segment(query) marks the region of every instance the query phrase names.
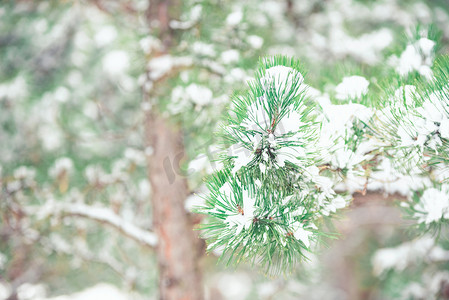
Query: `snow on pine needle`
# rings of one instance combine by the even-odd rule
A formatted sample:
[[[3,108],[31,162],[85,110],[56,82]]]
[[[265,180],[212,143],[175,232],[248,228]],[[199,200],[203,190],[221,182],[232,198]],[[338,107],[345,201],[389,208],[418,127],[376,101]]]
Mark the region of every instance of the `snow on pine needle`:
[[[390,153],[406,171],[418,173],[425,171],[429,171],[429,167],[448,168],[449,162],[449,57],[442,57],[435,62],[433,80],[416,80],[415,85],[400,85],[393,94],[387,94],[383,108],[377,112],[379,121],[378,128],[378,136],[390,145]],[[446,182],[449,178],[441,178]]]
[[[417,178],[426,175],[429,179],[425,186],[416,185],[409,195],[407,201],[401,203],[406,217],[416,220],[416,224],[421,232],[433,231],[439,232],[442,226],[447,224],[449,216],[449,190],[447,186],[449,179],[449,58],[444,56],[439,58],[434,62],[432,71],[433,75],[432,79],[424,78],[418,78],[413,85],[406,81],[400,80],[396,90],[387,92],[382,108],[376,112],[377,116],[376,135],[386,143],[385,154],[390,158],[396,169],[404,174]]]
[[[316,104],[306,96],[306,88],[299,61],[281,56],[262,59],[254,80],[249,82],[249,92],[234,96],[227,122],[222,127],[223,145],[226,150],[221,154],[223,169],[210,177],[208,181],[209,193],[206,197],[206,205],[197,211],[210,216],[201,227],[204,236],[208,241],[208,251],[221,251],[221,258],[228,264],[237,264],[243,260],[259,266],[270,274],[289,273],[299,261],[303,259],[306,251],[313,251],[317,241],[323,236],[332,236],[319,228],[323,220],[348,204],[348,197],[344,195],[337,195],[333,189],[334,181],[323,173],[322,160],[319,149],[320,125],[316,120]]]
[[[249,82],[250,88],[247,94],[235,97],[233,104],[235,108],[232,113],[236,118],[229,118],[229,123],[224,126],[225,138],[229,143],[228,153],[224,159],[231,159],[234,165],[232,170],[234,174],[243,168],[263,174],[274,174],[287,165],[290,168],[304,168],[310,165],[316,149],[313,149],[313,144],[316,140],[319,127],[310,115],[311,107],[306,101],[304,88],[302,84],[304,79],[300,72],[299,62],[283,57],[275,57],[270,59],[264,59],[254,81]]]
[[[246,185],[231,174],[220,171],[209,182],[209,194],[206,199],[206,207],[199,211],[210,215],[209,221],[201,226],[204,231],[203,236],[208,239],[208,251],[218,250],[222,252],[221,260],[229,264],[236,264],[244,260],[264,268],[266,272],[273,274],[289,272],[310,248],[312,242],[318,238],[319,233],[315,224],[314,205],[310,198],[302,193],[286,196],[283,192],[264,188],[258,180],[253,182],[251,178],[246,178]]]
[[[422,190],[416,191],[409,197],[408,201],[401,203],[405,214],[410,218],[416,220],[416,225],[420,232],[426,232],[428,231],[439,234],[443,227],[449,224],[449,184],[435,184],[434,186],[430,186]]]

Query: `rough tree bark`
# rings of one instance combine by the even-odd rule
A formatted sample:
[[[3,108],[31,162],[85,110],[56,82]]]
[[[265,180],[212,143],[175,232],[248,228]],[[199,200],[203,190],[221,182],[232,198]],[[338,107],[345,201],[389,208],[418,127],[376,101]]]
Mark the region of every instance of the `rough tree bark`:
[[[200,241],[197,235],[193,230],[193,223],[191,218],[184,208],[184,202],[188,194],[186,178],[181,176],[179,161],[184,154],[183,135],[181,129],[157,112],[157,104],[152,101],[153,109],[146,113],[145,126],[146,145],[153,147],[153,153],[148,158],[148,174],[152,189],[153,229],[158,236],[157,253],[159,276],[159,299],[170,300],[180,299],[191,300],[203,300],[203,287],[201,270],[199,266],[199,255]],[[153,33],[157,32],[163,46],[162,51],[154,56],[168,54],[171,46],[175,43],[175,36],[168,25],[172,18],[171,14],[179,9],[179,5],[169,1],[157,0],[151,2],[147,15],[148,25]],[[145,101],[152,100],[153,95],[147,93]],[[158,87],[164,82],[157,82]]]
[[[149,176],[153,191],[152,197],[153,219],[153,228],[158,237],[157,253],[159,272],[159,286],[160,298],[165,300],[176,299],[197,300],[202,299],[203,289],[199,265],[198,238],[193,230],[193,224],[184,207],[184,201],[188,194],[186,179],[178,175],[176,160],[183,151],[182,134],[179,129],[170,125],[168,121],[155,113],[149,113],[146,120],[147,141],[153,146],[154,152],[149,160]]]

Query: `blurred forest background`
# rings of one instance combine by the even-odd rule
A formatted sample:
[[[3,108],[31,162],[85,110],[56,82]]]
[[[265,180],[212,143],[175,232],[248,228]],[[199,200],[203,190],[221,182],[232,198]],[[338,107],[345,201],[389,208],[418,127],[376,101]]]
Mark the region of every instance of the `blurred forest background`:
[[[447,53],[449,42],[449,3],[445,0],[422,1],[406,0],[272,0],[266,1],[202,0],[132,0],[16,1],[2,0],[0,7],[0,299],[156,299],[166,291],[170,295],[183,281],[196,290],[187,299],[449,299],[448,249],[438,248],[438,262],[422,258],[430,251],[426,237],[409,243],[405,223],[393,202],[407,193],[397,190],[397,197],[383,197],[381,193],[355,194],[355,200],[334,225],[340,236],[298,269],[290,278],[268,278],[245,265],[230,270],[217,263],[217,255],[205,255],[205,245],[192,230],[201,218],[188,212],[202,200],[197,194],[205,191],[202,179],[217,167],[213,161],[217,142],[214,132],[224,116],[232,93],[244,88],[253,74],[260,56],[282,54],[299,57],[308,71],[306,81],[317,99],[335,101],[335,88],[346,74],[366,76],[373,85],[391,71],[406,46],[423,30],[438,41],[438,53]],[[425,274],[429,270],[444,270],[432,276]]]

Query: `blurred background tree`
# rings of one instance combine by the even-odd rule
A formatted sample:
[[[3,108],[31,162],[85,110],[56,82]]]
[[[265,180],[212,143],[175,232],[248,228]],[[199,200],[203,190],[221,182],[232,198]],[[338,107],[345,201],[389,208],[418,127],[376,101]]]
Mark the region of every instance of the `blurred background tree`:
[[[449,37],[449,15],[447,1],[364,1],[346,0],[318,1],[146,1],[7,1],[0,2],[0,225],[0,299],[44,299],[78,292],[92,286],[103,293],[127,298],[198,299],[295,299],[302,297],[309,299],[428,299],[447,296],[448,272],[423,272],[447,269],[447,244],[438,248],[439,260],[419,259],[404,260],[404,253],[417,253],[422,259],[430,242],[401,244],[409,240],[398,212],[391,203],[394,197],[382,198],[385,187],[373,187],[370,196],[357,195],[349,211],[336,226],[343,236],[289,278],[268,279],[243,266],[232,272],[216,265],[215,255],[204,257],[205,245],[191,230],[201,218],[190,213],[190,208],[202,201],[196,194],[204,191],[203,178],[219,167],[216,161],[218,139],[214,134],[228,109],[232,92],[243,89],[256,68],[260,55],[284,54],[299,57],[309,71],[306,82],[318,103],[339,103],[337,87],[348,74],[367,77],[372,92],[378,92],[381,79],[397,71],[404,49],[418,37],[414,36],[416,24],[433,25],[441,30],[437,52],[446,53]],[[404,196],[410,191],[410,183],[401,182]],[[375,255],[376,249],[387,246],[391,251]],[[110,283],[123,291],[97,284],[102,282]],[[412,273],[403,272],[412,264]]]

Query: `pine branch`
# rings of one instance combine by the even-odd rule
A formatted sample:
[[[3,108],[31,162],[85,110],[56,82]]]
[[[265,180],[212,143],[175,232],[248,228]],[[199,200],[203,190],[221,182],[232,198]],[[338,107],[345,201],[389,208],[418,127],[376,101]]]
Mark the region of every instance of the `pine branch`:
[[[313,251],[314,243],[323,237],[332,235],[323,231],[318,227],[335,209],[345,207],[348,200],[332,191],[332,182],[327,177],[320,175],[320,151],[317,144],[320,126],[311,112],[315,109],[315,104],[307,99],[301,67],[297,60],[281,56],[262,59],[254,80],[250,81],[248,91],[233,98],[233,111],[229,115],[228,122],[223,125],[221,134],[227,151],[220,156],[225,168],[211,177],[208,182],[209,194],[206,198],[206,205],[198,209],[198,213],[208,214],[210,219],[199,228],[203,230],[203,235],[208,241],[208,251],[219,250],[223,253],[220,259],[228,265],[234,265],[244,261],[260,267],[270,274],[275,275],[281,273],[288,274],[301,261],[306,257],[306,252]]]

